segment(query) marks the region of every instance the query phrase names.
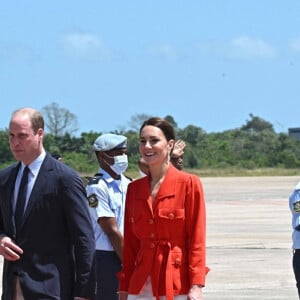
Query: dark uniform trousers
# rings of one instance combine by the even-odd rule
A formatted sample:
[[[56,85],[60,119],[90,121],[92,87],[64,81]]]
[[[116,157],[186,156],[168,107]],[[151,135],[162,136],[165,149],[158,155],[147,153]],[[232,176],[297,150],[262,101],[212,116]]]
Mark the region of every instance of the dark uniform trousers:
[[[118,300],[118,296],[119,282],[117,274],[121,269],[121,262],[115,251],[110,251],[96,250],[96,266],[97,288],[96,300]]]
[[[296,281],[296,287],[297,285],[299,300],[300,298],[300,249],[296,249],[294,250],[293,259],[293,268]]]

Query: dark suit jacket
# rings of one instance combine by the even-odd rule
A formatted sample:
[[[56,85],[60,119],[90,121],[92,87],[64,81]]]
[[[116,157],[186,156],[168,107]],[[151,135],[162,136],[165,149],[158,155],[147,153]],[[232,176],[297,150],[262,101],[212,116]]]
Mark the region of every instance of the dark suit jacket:
[[[25,299],[32,300],[52,299],[69,300],[76,296],[80,296],[85,298],[94,299],[95,287],[95,267],[94,262],[95,244],[93,230],[90,219],[85,189],[79,176],[70,168],[64,164],[54,159],[47,153],[33,187],[19,235],[17,237],[15,227],[12,207],[14,186],[20,163],[15,164],[0,171],[0,234],[4,234],[12,238],[24,251],[19,260],[15,262],[5,261],[3,273],[3,300],[12,300],[13,273],[18,274]]]

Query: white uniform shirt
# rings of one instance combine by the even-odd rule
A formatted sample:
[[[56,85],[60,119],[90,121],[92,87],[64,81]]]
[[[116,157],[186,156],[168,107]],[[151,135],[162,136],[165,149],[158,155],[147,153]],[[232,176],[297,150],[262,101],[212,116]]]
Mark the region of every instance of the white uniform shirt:
[[[299,182],[294,189],[294,191],[290,194],[289,199],[289,204],[290,210],[292,214],[292,223],[293,231],[292,236],[293,246],[292,244],[293,249],[300,249],[300,182]]]
[[[89,209],[93,224],[96,246],[96,250],[114,251],[114,249],[109,240],[109,239],[102,229],[97,220],[102,217],[115,217],[119,230],[123,235],[124,229],[124,216],[127,187],[130,182],[131,181],[122,174],[120,180],[113,179],[107,172],[102,169],[99,169],[100,178],[87,185],[86,190],[90,205]]]

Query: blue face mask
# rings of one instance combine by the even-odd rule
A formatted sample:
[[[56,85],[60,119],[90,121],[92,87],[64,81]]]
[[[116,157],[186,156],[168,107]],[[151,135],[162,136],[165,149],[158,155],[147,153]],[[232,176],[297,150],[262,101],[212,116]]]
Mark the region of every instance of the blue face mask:
[[[113,156],[113,157],[110,156],[105,153],[106,156],[114,159],[114,163],[113,165],[109,165],[112,170],[118,175],[120,175],[126,171],[128,166],[128,158],[126,154],[121,155],[117,156]]]

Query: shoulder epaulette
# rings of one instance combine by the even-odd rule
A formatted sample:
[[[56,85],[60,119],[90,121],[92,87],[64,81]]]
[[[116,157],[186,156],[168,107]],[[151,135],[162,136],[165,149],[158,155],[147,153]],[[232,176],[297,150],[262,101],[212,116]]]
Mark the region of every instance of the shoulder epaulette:
[[[102,177],[104,175],[100,173],[96,173],[92,178],[91,177],[88,183],[88,185],[90,185],[97,184]]]

